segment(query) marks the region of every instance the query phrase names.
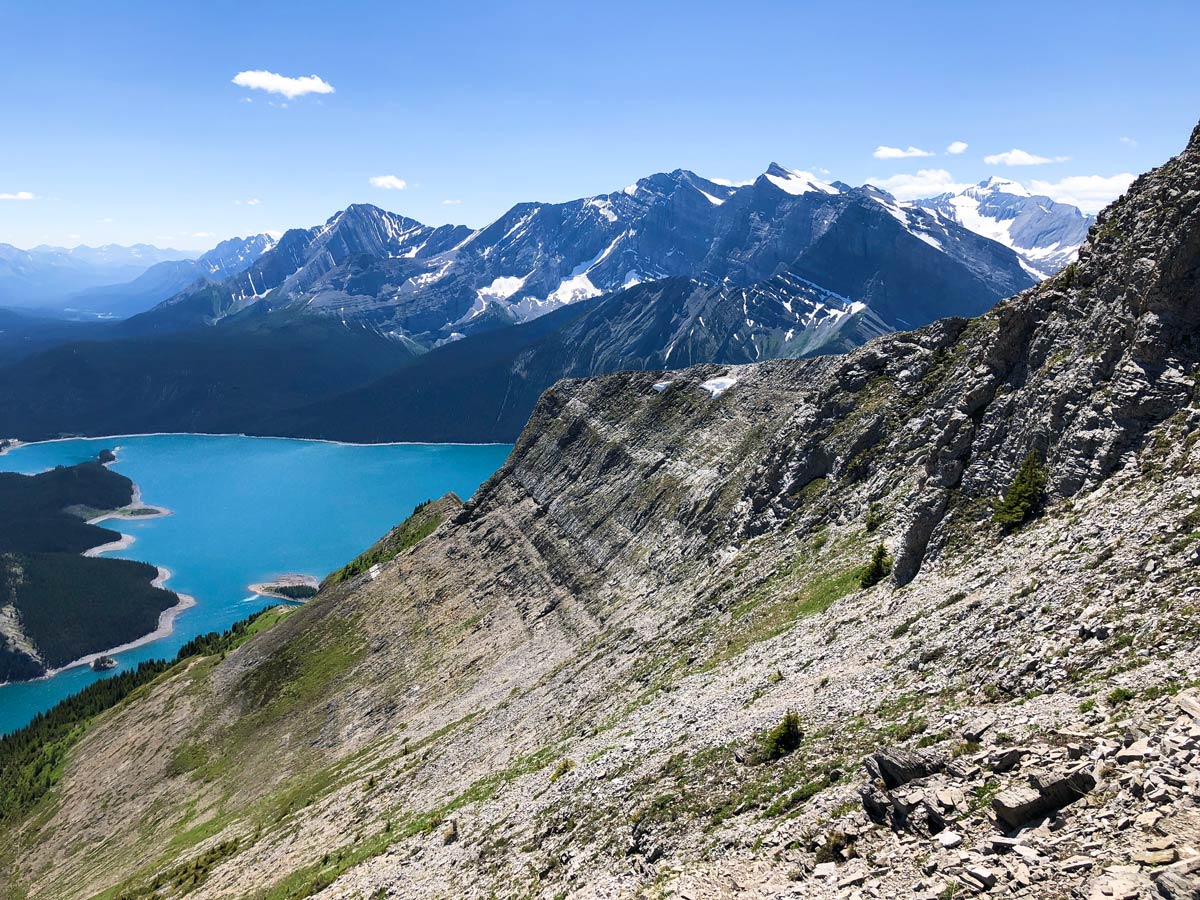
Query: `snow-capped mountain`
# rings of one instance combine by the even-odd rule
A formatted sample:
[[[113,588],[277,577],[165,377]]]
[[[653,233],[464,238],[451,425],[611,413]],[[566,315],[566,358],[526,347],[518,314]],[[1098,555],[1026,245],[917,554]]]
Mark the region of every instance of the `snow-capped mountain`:
[[[992,177],[958,193],[948,193],[916,201],[916,205],[938,212],[970,230],[1010,247],[1019,255],[1034,275],[1040,279],[1053,274],[1073,259],[1095,218],[1068,204],[1059,203],[1045,196],[1031,194],[1019,183],[996,177]]]
[[[655,280],[682,276],[710,286],[750,287],[782,274],[794,275],[830,295],[866,305],[893,328],[914,327],[944,314],[975,314],[1035,281],[1013,251],[931,211],[901,204],[873,188],[826,183],[812,175],[773,164],[752,183],[738,187],[717,184],[684,169],[653,175],[614,193],[560,203],[521,203],[481,230],[446,225],[436,229],[368,205],[353,205],[317,228],[290,231],[246,271],[219,284],[189,289],[146,315],[136,326],[156,330],[210,323],[254,309],[292,311],[358,322],[424,349],[472,333],[531,320],[559,308]]]

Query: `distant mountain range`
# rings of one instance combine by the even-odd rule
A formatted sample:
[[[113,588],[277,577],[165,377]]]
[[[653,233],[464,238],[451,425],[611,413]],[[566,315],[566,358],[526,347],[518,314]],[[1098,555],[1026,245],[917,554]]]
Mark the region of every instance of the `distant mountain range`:
[[[274,248],[232,279],[184,291],[130,324],[139,331],[162,331],[218,322],[250,310],[291,310],[366,323],[383,334],[425,350],[473,333],[530,320],[561,307],[662,278],[687,277],[705,284],[747,288],[786,273],[808,282],[830,305],[848,311],[870,308],[892,328],[911,327],[952,312],[978,311],[1036,281],[1017,254],[935,210],[900,202],[876,188],[831,184],[773,163],[757,180],[741,187],[723,186],[683,170],[651,176],[615,193],[557,204],[520,203],[495,222],[474,232],[462,227],[433,228],[368,205],[352,205],[317,228],[288,231]],[[799,341],[810,352],[821,348]]]
[[[258,234],[243,238],[232,238],[221,242],[213,249],[194,259],[166,260],[153,265],[128,282],[88,288],[69,297],[70,306],[81,311],[123,318],[142,312],[199,282],[219,281],[241,272],[275,246],[277,240],[269,234]]]
[[[191,259],[195,254],[143,244],[130,246],[108,245],[98,247],[78,246],[72,249],[42,245],[25,251],[8,244],[0,244],[0,307],[33,308],[59,305],[67,298],[81,291],[101,285],[128,281],[141,275],[150,267],[160,263]]]
[[[913,328],[945,316],[974,316],[1029,286],[1074,251],[1089,222],[1078,210],[1019,192],[1019,186],[993,179],[960,193],[907,204],[868,184],[858,188],[773,164],[749,185],[725,186],[684,170],[650,176],[614,193],[557,204],[520,203],[486,228],[434,227],[366,204],[352,205],[314,228],[288,230],[277,242],[264,235],[229,241],[197,260],[160,262],[120,287],[86,292],[93,309],[119,314],[185,285],[148,311],[89,333],[85,344],[77,332],[15,325],[7,344],[0,328],[0,431],[28,437],[138,430],[222,430],[379,440],[505,440],[516,436],[540,392],[560,377],[592,375],[627,368],[664,369],[711,361],[732,363],[840,352],[882,333]]]

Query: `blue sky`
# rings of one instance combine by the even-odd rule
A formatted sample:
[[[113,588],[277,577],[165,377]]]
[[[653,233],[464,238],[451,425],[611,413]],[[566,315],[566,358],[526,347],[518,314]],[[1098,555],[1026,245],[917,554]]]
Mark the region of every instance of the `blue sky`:
[[[521,200],[557,201],[615,190],[647,174],[684,166],[711,178],[750,180],[773,161],[851,183],[882,182],[904,196],[999,174],[1095,206],[1129,173],[1139,173],[1177,152],[1200,117],[1200,2],[1140,2],[792,2],[423,3],[157,2],[6,3],[0,45],[0,241],[18,245],[145,242],[201,249],[224,237],[319,223],[350,202],[371,202],[433,224],[452,221],[479,227]],[[315,76],[333,91],[291,97],[233,83],[241,72],[270,72],[289,78]],[[1014,150],[1052,161],[1018,167],[992,157]],[[876,159],[878,147],[915,148],[932,156]],[[945,152],[956,140],[968,145],[959,155]]]

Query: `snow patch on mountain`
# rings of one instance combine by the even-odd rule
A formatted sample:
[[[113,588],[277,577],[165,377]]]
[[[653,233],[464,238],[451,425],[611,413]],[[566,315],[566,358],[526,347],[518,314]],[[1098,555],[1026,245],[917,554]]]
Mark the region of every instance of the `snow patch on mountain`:
[[[486,287],[478,289],[477,293],[481,298],[506,299],[521,290],[528,276],[519,277],[511,276],[501,276],[496,278]]]
[[[915,205],[937,212],[969,230],[1009,247],[1021,258],[1023,268],[1036,278],[1046,278],[1073,260],[1094,219],[1073,206],[1055,202],[1049,197],[1033,194],[1017,182],[997,177],[992,177],[956,193],[948,193],[915,201]]]
[[[819,180],[811,173],[800,170],[789,170],[773,162],[765,174],[766,179],[780,189],[789,194],[797,196],[813,192],[835,195],[841,193],[838,188]]]

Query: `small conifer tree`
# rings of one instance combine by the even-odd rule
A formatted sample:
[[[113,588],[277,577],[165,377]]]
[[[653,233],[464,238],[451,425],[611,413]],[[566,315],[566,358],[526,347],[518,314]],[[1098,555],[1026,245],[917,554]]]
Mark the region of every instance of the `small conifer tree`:
[[[760,739],[761,747],[761,758],[765,761],[771,761],[779,759],[797,750],[804,739],[798,714],[795,710],[789,709],[780,723],[762,734]]]
[[[1040,509],[1044,500],[1047,479],[1045,470],[1040,457],[1036,451],[1030,451],[1025,458],[1019,471],[995,510],[994,519],[1004,530],[1011,531],[1025,522]]]
[[[892,572],[892,560],[882,542],[876,548],[870,561],[860,574],[860,586],[864,588],[870,587],[878,583]]]

